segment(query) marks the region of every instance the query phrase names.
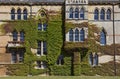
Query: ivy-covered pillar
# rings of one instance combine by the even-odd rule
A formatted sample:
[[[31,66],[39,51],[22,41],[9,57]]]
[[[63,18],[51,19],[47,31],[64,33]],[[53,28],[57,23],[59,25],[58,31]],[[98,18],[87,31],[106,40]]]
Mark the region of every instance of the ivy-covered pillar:
[[[80,52],[74,52],[73,57],[73,72],[74,76],[79,76],[81,74],[81,70],[80,59],[81,59],[80,56]]]

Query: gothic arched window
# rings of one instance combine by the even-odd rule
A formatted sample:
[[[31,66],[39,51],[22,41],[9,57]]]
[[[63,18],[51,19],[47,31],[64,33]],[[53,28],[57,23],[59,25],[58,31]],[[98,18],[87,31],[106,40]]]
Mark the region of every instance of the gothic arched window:
[[[111,11],[112,10],[108,9],[106,15],[107,13],[107,20],[111,20]]]
[[[105,45],[106,45],[106,34],[103,29],[100,34],[100,44]]]
[[[85,11],[84,13],[84,8],[81,8],[80,13],[80,19],[84,19],[84,18],[85,14],[84,16]]]
[[[80,30],[80,41],[84,41],[85,39],[85,32],[83,28]]]
[[[94,14],[94,20],[99,20],[99,13],[98,9],[95,9]]]
[[[75,18],[79,18],[79,9],[77,7],[75,10]]]
[[[73,30],[71,28],[69,31],[69,41],[73,41]]]
[[[11,20],[15,20],[15,9],[13,7],[11,10]]]
[[[103,8],[100,13],[100,16],[101,20],[105,20],[105,10]]]
[[[17,11],[17,19],[20,20],[21,20],[21,11],[20,7]]]
[[[73,9],[74,8],[70,8],[69,13],[69,18],[73,18],[73,12],[74,14]]]
[[[75,31],[75,41],[79,41],[79,30],[77,28]]]
[[[27,16],[28,12],[27,14],[27,9],[24,9],[23,12],[23,19],[26,20],[27,20]]]

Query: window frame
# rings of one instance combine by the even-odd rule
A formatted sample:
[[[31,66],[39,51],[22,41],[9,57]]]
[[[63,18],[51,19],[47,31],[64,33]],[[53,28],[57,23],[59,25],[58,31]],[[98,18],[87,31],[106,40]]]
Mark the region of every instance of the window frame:
[[[79,42],[79,30],[77,29],[75,29],[75,42]]]
[[[13,7],[11,10],[11,20],[15,20],[15,9]]]
[[[69,41],[73,41],[74,39],[74,33],[72,29],[70,29],[69,32]]]
[[[107,20],[111,20],[111,11],[112,10],[108,9],[106,14],[106,18]]]
[[[101,9],[100,15],[100,19],[103,20],[105,20],[105,10],[103,9]]]
[[[21,10],[20,7],[17,11],[17,20],[21,20]]]
[[[13,41],[18,41],[18,32],[17,31],[13,31],[12,35],[13,39]]]
[[[27,17],[28,13],[26,7],[23,11],[23,19],[26,20],[27,20]]]
[[[38,43],[37,54],[36,52],[37,56],[42,56],[47,55],[47,42],[45,41],[38,41]]]
[[[104,30],[103,29],[100,33],[100,44],[102,45],[106,45],[106,34]]]
[[[24,37],[25,34],[24,31],[21,31],[20,34],[20,40],[22,43],[25,39],[25,35]]]
[[[95,9],[94,14],[94,20],[99,20],[99,10],[97,9]]]
[[[69,18],[71,19],[75,18],[73,17],[74,13],[72,6],[69,10]]]
[[[80,31],[80,40],[82,43],[85,39],[85,30],[82,28]]]
[[[75,18],[78,19],[79,17],[79,9],[77,7],[75,10]]]
[[[85,18],[85,12],[84,8],[81,8],[80,13],[80,19],[84,20]]]

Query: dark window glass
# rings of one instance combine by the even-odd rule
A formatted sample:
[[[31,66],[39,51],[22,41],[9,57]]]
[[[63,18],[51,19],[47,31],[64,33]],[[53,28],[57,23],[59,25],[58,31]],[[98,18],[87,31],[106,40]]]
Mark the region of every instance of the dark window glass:
[[[77,7],[75,10],[75,18],[79,18],[79,9]]]
[[[69,30],[69,41],[73,41],[73,30],[71,30],[73,29]]]
[[[94,20],[99,20],[99,13],[98,9],[95,9],[94,14]]]
[[[79,41],[79,30],[77,28],[75,31],[75,41]]]
[[[85,11],[84,13],[84,8],[81,8],[80,13],[80,19],[84,19],[84,15]]]
[[[15,9],[12,9],[11,12],[11,20],[15,20]]]
[[[21,31],[20,34],[20,41],[24,41],[24,32]]]
[[[42,30],[42,24],[40,23],[38,23],[38,30]]]
[[[74,14],[73,9],[74,8],[70,8],[69,13],[69,18],[73,18],[73,12]]]
[[[26,20],[27,20],[27,16],[28,12],[27,14],[27,9],[24,9],[23,12],[23,19]]]
[[[93,63],[93,54],[91,52],[89,55],[89,63],[92,67]]]
[[[46,31],[47,29],[47,24],[45,24],[47,23],[43,24],[43,30]]]
[[[109,8],[107,11],[107,20],[111,20],[111,10]]]
[[[105,20],[105,13],[104,9],[102,9],[100,15],[101,20]]]
[[[43,45],[43,54],[45,54],[46,56],[47,52],[47,44],[44,40]]]
[[[80,32],[80,41],[84,41],[85,39],[85,33],[83,27]]]
[[[19,53],[19,62],[23,62],[24,58],[24,52],[23,51]]]
[[[12,62],[15,63],[17,62],[17,56],[16,52],[12,52]]]
[[[15,30],[13,33],[13,41],[17,41],[18,39],[18,34]]]
[[[41,61],[37,61],[37,65],[40,69],[41,67]]]
[[[41,41],[38,41],[38,45],[37,54],[40,55],[41,55]]]
[[[17,19],[20,20],[21,20],[21,9],[18,9],[17,12]]]
[[[61,55],[58,57],[57,64],[59,65],[63,65],[64,63],[64,59],[63,55]]]
[[[94,58],[94,66],[97,66],[98,64],[98,55],[99,54],[95,53]]]

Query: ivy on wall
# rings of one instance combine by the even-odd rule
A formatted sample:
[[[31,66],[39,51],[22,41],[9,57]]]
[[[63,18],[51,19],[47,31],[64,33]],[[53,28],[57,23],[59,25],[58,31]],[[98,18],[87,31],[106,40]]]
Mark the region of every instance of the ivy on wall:
[[[19,32],[23,30],[25,33],[25,50],[26,50],[24,59],[24,63],[21,65],[8,65],[8,70],[11,72],[8,74],[13,75],[26,75],[30,73],[33,75],[36,75],[49,72],[50,75],[82,75],[80,74],[87,75],[95,75],[95,71],[96,73],[97,71],[92,70],[90,66],[88,64],[88,56],[89,52],[104,52],[108,50],[111,51],[108,49],[113,47],[111,46],[107,46],[101,47],[99,44],[99,33],[101,29],[92,24],[85,22],[79,24],[75,24],[67,22],[65,22],[65,27],[62,19],[62,15],[61,12],[57,12],[57,14],[51,15],[47,15],[47,17],[35,17],[35,19],[30,19],[26,21],[11,21],[1,26],[2,31],[5,35],[5,33],[10,33],[15,30],[17,30],[17,32]],[[64,29],[66,34],[71,28],[75,28],[76,27],[80,27],[78,28],[87,27],[88,29],[88,39],[87,39],[83,42],[78,43],[68,42],[64,42],[64,35],[63,30],[64,32]],[[37,49],[37,41],[46,41],[47,43],[47,55],[45,56],[38,57],[34,54],[32,53],[31,48]],[[35,64],[34,63],[35,61],[45,61],[47,64],[47,68],[45,69],[34,69]],[[40,31],[36,28],[38,28],[38,23],[40,22],[44,22],[48,24],[47,29],[47,31]],[[60,54],[64,55],[64,65],[58,66],[56,63],[57,60]],[[43,12],[47,10],[41,10]],[[74,54],[74,60],[73,57],[73,52]],[[24,72],[24,68],[26,68],[25,70]],[[74,63],[71,62],[74,61]],[[21,73],[23,74],[18,74]],[[119,51],[118,49],[117,51]],[[23,71],[22,69],[23,67]],[[119,45],[118,46],[119,48]],[[30,69],[32,70],[29,70]]]
[[[49,15],[49,19],[47,16],[47,22],[48,26],[47,27],[47,31],[40,31],[36,28],[38,28],[38,23],[42,21],[43,23],[43,18],[39,17],[34,19],[30,19],[26,21],[12,21],[8,22],[2,26],[3,32],[6,33],[10,33],[15,30],[18,32],[20,32],[22,29],[25,33],[25,50],[24,63],[23,62],[22,66],[27,66],[28,69],[27,69],[25,74],[23,71],[18,71],[24,74],[22,75],[26,75],[29,74],[29,73],[33,75],[37,75],[42,73],[46,73],[48,72],[52,75],[71,75],[71,57],[66,57],[64,61],[65,61],[63,66],[57,66],[56,63],[57,59],[62,52],[63,42],[63,36],[64,38],[63,29],[63,24],[62,17],[60,11],[59,13],[58,11],[56,15]],[[37,49],[37,41],[46,41],[47,43],[47,55],[45,56],[38,57],[34,54],[32,53],[31,48],[36,49]],[[37,60],[41,61],[45,61],[47,64],[47,69],[34,69],[35,64],[34,63],[35,61],[39,61]],[[9,75],[14,74],[12,75],[16,75],[17,72],[21,67],[19,69],[19,65],[15,65],[17,68],[17,70],[13,68],[15,67],[13,66],[12,68],[10,67],[13,65],[7,67],[11,68],[12,69],[8,71],[12,71],[12,73]],[[63,71],[59,72],[61,68]],[[46,20],[45,17],[44,20]],[[67,64],[68,62],[69,64],[69,65]],[[19,75],[18,73],[17,75]],[[65,71],[67,72],[64,72]]]

